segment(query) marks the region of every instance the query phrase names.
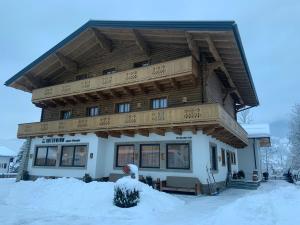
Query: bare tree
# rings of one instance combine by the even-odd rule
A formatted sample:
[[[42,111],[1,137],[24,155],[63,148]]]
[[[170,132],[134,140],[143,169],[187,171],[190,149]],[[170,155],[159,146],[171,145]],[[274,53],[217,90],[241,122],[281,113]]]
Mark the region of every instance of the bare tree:
[[[291,167],[294,169],[300,169],[300,104],[296,104],[293,108],[290,120],[289,129],[290,129],[289,134],[289,139],[291,146],[290,158],[291,162]]]
[[[244,110],[238,113],[238,121],[243,124],[249,124],[253,122],[253,119],[252,114],[249,109],[245,110]]]

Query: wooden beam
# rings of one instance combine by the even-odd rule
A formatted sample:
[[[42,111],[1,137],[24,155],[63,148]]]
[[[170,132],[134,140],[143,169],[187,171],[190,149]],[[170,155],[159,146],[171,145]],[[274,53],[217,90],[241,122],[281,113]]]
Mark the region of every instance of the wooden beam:
[[[84,93],[83,95],[89,100],[94,101],[98,100],[98,98],[94,96],[89,93]]]
[[[194,135],[197,134],[197,127],[195,126],[194,125],[191,129],[191,130]]]
[[[149,135],[149,130],[147,129],[140,129],[137,131],[139,135],[145,136],[148,137]]]
[[[153,134],[154,133],[158,135],[165,136],[165,134],[166,130],[162,128],[157,128],[153,130]]]
[[[199,54],[199,46],[198,46],[196,41],[194,40],[193,39],[192,34],[188,32],[185,32],[185,36],[187,41],[188,46],[194,58],[198,61],[200,61]]]
[[[224,64],[221,57],[220,56],[212,40],[208,34],[205,38],[206,43],[207,42],[209,49],[209,50],[213,56],[216,62],[217,62],[218,68],[220,68],[225,74],[231,87],[236,88],[235,84],[234,83],[231,78],[231,77]],[[237,95],[241,104],[244,104],[243,100],[239,92],[236,90],[235,92]],[[216,66],[215,64],[214,66]]]
[[[104,92],[99,91],[97,92],[96,93],[98,97],[105,100],[109,99],[109,96],[108,95],[103,93]]]
[[[93,28],[91,29],[93,33],[96,38],[97,41],[101,48],[106,50],[110,52],[112,52],[112,41],[103,34],[97,29],[95,28]]]
[[[171,78],[170,81],[173,87],[178,90],[179,88],[180,90],[180,84],[175,78]]]
[[[145,94],[149,93],[148,92],[146,88],[141,84],[138,84],[138,87],[140,91],[141,92]]]
[[[78,66],[76,62],[70,59],[62,54],[58,52],[56,53],[55,54],[61,65],[62,66],[67,70],[73,73],[77,73],[78,71]]]
[[[135,95],[133,90],[132,90],[127,87],[123,87],[124,92],[128,95],[133,96]]]
[[[59,99],[54,99],[50,100],[52,101],[57,105],[61,106],[65,106],[67,104],[65,102]]]
[[[132,30],[135,38],[135,41],[140,50],[144,52],[148,57],[149,55],[150,57],[151,53],[150,49],[147,43],[140,33],[139,32],[138,30],[134,29]]]
[[[97,135],[95,136],[103,138],[108,138],[108,133],[107,132],[99,131],[98,131],[94,133]]]
[[[121,136],[121,132],[117,131],[109,131],[108,134],[113,137],[120,138]]]
[[[161,85],[156,81],[152,83],[154,84],[153,85],[157,91],[164,91],[164,88],[161,86],[163,85]]]
[[[122,135],[124,135],[130,137],[134,137],[135,133],[134,131],[130,130],[124,130],[126,131],[122,131]]]
[[[76,105],[76,101],[74,99],[70,98],[64,98],[64,101],[68,104],[72,105]]]
[[[173,127],[172,130],[175,134],[180,135],[182,135],[182,128],[177,127]]]
[[[114,90],[109,90],[110,94],[114,97],[116,98],[120,98],[121,96],[122,95]]]
[[[76,95],[72,96],[73,99],[76,99],[74,100],[80,103],[85,103],[88,101],[86,99]]]

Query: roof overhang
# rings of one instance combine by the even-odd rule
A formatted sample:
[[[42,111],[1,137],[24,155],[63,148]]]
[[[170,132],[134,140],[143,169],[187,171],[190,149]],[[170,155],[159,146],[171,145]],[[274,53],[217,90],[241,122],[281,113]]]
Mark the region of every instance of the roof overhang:
[[[62,51],[71,43],[79,40],[80,36],[86,35],[89,30],[95,28],[106,31],[110,29],[113,30],[117,29],[126,30],[138,29],[139,31],[144,32],[148,30],[157,30],[163,32],[170,30],[175,31],[182,32],[183,37],[186,32],[192,33],[193,36],[208,32],[208,33],[229,32],[233,34],[234,43],[229,45],[232,49],[236,51],[243,67],[241,72],[240,69],[229,71],[229,75],[233,76],[233,81],[240,90],[241,94],[245,101],[245,104],[251,106],[257,106],[259,103],[245,54],[237,26],[234,21],[98,21],[93,20],[89,21],[74,32],[27,66],[15,75],[5,82],[5,85],[16,88],[23,89],[18,87],[17,82],[22,82],[21,79],[27,78],[32,75],[38,77],[39,75],[36,71],[40,71],[39,67],[44,62],[54,60],[53,55],[60,51]],[[234,78],[235,74],[242,74],[241,77]],[[110,35],[108,31],[105,35]],[[28,92],[33,90],[24,90]],[[243,88],[246,84],[247,88]]]

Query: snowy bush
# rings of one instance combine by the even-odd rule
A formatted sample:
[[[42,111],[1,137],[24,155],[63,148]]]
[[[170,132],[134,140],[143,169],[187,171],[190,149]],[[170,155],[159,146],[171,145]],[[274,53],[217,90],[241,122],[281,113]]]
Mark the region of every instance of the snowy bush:
[[[129,208],[135,206],[136,206],[139,201],[140,197],[140,183],[137,179],[133,179],[129,176],[127,176],[120,179],[115,183],[114,190],[114,204],[119,207],[124,208]]]

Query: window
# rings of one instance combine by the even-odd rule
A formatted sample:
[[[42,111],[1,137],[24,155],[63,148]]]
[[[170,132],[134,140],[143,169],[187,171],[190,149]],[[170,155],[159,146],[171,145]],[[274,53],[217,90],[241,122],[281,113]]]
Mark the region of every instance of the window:
[[[7,163],[0,163],[0,168],[5,169],[7,168]]]
[[[150,65],[150,61],[148,60],[143,61],[134,63],[134,68],[145,67]]]
[[[56,165],[57,155],[57,146],[49,146],[47,147],[37,147],[36,152],[34,165],[37,166],[54,166]]]
[[[140,167],[147,168],[159,168],[160,166],[160,145],[158,144],[145,144],[140,146]]]
[[[90,117],[97,116],[101,113],[100,112],[99,107],[95,106],[96,107],[88,107],[87,110],[87,116],[92,116]]]
[[[234,152],[232,152],[231,155],[232,161],[231,159],[232,163],[232,164],[236,164],[236,157]]]
[[[88,74],[81,74],[79,75],[78,75],[74,78],[78,81],[79,80],[83,80],[88,78],[87,75]]]
[[[190,161],[189,144],[167,144],[167,168],[172,169],[189,169],[190,167]]]
[[[221,149],[222,165],[223,166],[227,165],[226,164],[225,155],[225,150],[223,149]]]
[[[71,111],[61,111],[61,119],[70,119],[71,117]]]
[[[217,146],[211,146],[211,170],[215,170],[214,171],[218,170],[218,157],[217,150]]]
[[[81,146],[64,146],[62,147],[61,158],[60,166],[81,167],[83,167],[86,165],[87,151],[87,146],[83,146],[83,145]]]
[[[116,112],[121,113],[131,112],[130,111],[130,103],[118,103],[116,106]]]
[[[121,167],[126,165],[129,164],[133,164],[134,162],[134,145],[119,145],[117,146],[116,159],[116,165],[117,167]]]
[[[110,69],[103,70],[102,74],[105,75],[116,73],[116,69],[114,68],[108,68]]]
[[[157,99],[152,99],[151,102],[152,109],[154,109],[167,108],[167,98],[155,98]]]

